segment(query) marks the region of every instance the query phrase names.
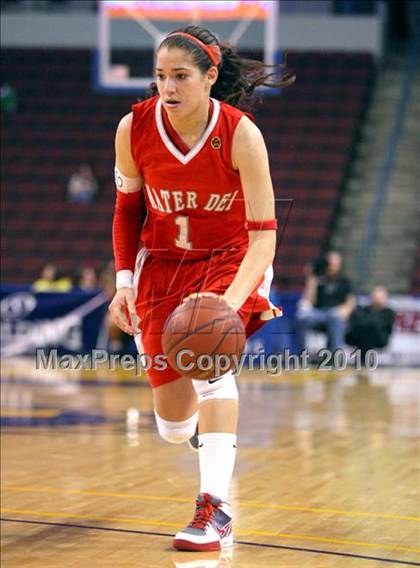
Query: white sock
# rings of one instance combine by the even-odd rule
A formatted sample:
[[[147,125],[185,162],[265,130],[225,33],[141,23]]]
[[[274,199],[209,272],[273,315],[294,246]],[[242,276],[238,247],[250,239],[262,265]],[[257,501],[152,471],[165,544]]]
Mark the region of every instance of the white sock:
[[[201,480],[200,493],[208,493],[221,499],[227,502],[229,495],[229,491],[236,455],[236,434],[218,433],[207,433],[199,435],[199,459]]]

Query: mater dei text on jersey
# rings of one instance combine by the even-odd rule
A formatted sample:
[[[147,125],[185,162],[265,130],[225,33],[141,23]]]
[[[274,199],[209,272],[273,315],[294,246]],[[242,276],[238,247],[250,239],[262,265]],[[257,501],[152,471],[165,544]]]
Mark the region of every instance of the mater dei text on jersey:
[[[147,184],[145,184],[146,191],[151,207],[159,211],[168,213],[177,212],[187,209],[196,209],[201,208],[206,211],[216,211],[221,212],[230,210],[239,191],[222,194],[212,193],[207,197],[205,203],[199,203],[199,194],[194,191],[187,191],[162,189],[158,190],[151,187]]]

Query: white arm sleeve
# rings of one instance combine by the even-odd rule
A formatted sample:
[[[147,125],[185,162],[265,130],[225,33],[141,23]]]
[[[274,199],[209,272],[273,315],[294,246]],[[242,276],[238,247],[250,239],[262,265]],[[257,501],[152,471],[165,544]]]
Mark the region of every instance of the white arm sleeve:
[[[142,180],[140,176],[136,177],[128,177],[123,175],[115,165],[114,175],[115,173],[115,183],[118,190],[124,193],[136,192],[140,190],[142,186]]]

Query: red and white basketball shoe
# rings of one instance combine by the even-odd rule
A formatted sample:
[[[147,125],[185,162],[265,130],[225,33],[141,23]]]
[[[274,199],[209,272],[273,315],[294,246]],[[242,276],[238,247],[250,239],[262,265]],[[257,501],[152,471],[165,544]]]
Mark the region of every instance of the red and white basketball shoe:
[[[230,546],[233,544],[232,525],[232,510],[229,504],[216,497],[206,493],[200,493],[196,501],[196,509],[194,517],[188,526],[184,529],[176,534],[173,543],[174,548],[179,550],[200,551],[204,551],[221,550],[222,547]]]

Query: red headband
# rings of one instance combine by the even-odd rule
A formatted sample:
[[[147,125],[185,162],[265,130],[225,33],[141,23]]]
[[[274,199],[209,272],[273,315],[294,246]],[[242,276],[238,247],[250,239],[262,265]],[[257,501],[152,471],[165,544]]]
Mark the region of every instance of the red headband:
[[[167,37],[171,37],[176,35],[183,36],[194,42],[197,45],[207,54],[213,65],[218,66],[221,61],[221,52],[219,46],[215,45],[208,45],[203,42],[194,36],[190,34],[183,32],[175,32],[168,35]]]

